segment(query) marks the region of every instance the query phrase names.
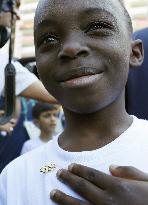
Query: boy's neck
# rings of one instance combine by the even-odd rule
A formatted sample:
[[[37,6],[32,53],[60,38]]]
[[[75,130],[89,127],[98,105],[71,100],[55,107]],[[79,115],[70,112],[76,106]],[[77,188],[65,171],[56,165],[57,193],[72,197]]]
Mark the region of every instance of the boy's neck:
[[[124,94],[113,103],[107,107],[95,113],[91,114],[84,114],[86,115],[74,113],[67,110],[64,110],[67,121],[67,127],[59,139],[59,146],[65,150],[72,151],[87,151],[96,149],[106,145],[107,144],[114,140],[122,134],[132,123],[132,117],[127,114],[125,108],[124,98]]]
[[[47,142],[52,139],[53,133],[49,132],[51,133],[47,132],[49,133],[45,132],[42,131],[40,135],[40,139],[44,142]]]

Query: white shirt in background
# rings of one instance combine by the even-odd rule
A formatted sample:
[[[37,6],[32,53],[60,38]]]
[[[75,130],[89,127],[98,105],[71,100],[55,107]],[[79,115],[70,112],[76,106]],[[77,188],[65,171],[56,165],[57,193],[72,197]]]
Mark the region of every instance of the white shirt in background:
[[[16,72],[16,95],[18,95],[19,94],[33,83],[38,80],[37,77],[18,62],[16,61],[14,62],[13,60],[13,65],[15,66]],[[2,48],[0,50],[0,97],[3,94],[5,81],[5,68],[8,63],[8,44],[7,44]]]
[[[39,138],[27,140],[24,144],[21,151],[21,155],[30,151],[31,151],[36,148],[41,147],[39,146],[43,145],[47,143],[43,141],[38,137]]]

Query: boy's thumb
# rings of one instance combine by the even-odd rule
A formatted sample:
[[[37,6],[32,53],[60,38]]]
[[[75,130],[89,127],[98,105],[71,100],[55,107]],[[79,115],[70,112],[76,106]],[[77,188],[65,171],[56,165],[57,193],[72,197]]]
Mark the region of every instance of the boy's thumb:
[[[111,165],[109,169],[110,169],[110,171],[113,176],[127,179],[142,181],[148,181],[148,174],[143,172],[136,168],[131,166],[121,166]]]

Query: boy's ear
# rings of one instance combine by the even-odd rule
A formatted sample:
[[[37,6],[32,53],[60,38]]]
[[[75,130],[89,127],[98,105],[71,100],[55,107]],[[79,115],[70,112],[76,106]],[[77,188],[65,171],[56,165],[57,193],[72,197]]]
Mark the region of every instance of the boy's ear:
[[[142,65],[144,57],[144,53],[143,44],[141,40],[139,39],[135,40],[133,40],[131,44],[132,47],[130,59],[130,65],[131,69],[133,67],[137,67]]]

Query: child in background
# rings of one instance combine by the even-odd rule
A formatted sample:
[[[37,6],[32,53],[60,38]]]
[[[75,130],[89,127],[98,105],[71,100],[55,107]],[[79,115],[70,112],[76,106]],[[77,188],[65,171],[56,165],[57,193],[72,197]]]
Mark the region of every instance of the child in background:
[[[33,107],[32,112],[32,114],[33,120],[35,124],[40,130],[41,131],[40,136],[35,139],[31,139],[25,142],[22,149],[21,154],[23,154],[36,148],[46,143],[50,140],[51,140],[53,136],[55,133],[55,129],[57,125],[58,117],[59,110],[57,105],[54,105],[46,103],[39,102]]]

